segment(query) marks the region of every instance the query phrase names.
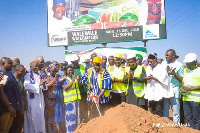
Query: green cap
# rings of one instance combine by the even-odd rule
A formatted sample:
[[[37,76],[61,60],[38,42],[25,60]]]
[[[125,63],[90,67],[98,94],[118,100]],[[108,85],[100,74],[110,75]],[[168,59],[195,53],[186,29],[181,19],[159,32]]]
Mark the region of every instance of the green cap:
[[[136,54],[136,57],[138,57],[143,60],[143,56],[140,54]]]

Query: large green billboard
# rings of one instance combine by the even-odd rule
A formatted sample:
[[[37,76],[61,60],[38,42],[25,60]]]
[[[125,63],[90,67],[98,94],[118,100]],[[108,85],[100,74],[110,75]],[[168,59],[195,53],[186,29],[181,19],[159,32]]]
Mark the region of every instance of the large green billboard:
[[[135,41],[157,39],[166,39],[165,11],[164,0],[47,0],[48,8],[48,28],[49,46],[63,46],[80,45],[100,43],[122,42],[129,41]]]

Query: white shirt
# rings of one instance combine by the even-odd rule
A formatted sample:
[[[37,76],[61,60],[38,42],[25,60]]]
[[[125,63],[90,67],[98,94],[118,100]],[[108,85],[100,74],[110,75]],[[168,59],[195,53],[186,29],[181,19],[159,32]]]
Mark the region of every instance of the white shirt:
[[[72,22],[68,17],[67,19],[64,15],[63,18],[60,20],[57,19],[53,17],[49,18],[48,29],[48,33],[57,33],[64,32],[66,28],[72,27]]]
[[[154,68],[153,69],[149,66],[147,67],[146,72],[147,76],[153,75],[152,76],[157,78],[161,83],[158,82],[154,80],[152,80],[148,83],[147,84],[146,90],[144,98],[149,100],[150,101],[158,101],[162,99],[163,98],[168,98],[173,97],[173,91],[170,91],[169,86],[169,77],[165,66],[164,68],[163,66],[159,64]]]

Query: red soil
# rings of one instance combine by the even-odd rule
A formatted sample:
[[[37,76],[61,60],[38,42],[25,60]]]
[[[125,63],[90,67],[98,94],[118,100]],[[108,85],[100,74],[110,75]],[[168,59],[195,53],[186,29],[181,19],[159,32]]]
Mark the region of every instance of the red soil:
[[[104,116],[95,118],[91,120],[87,123],[83,123],[76,129],[75,133],[199,133],[200,131],[192,129],[188,127],[178,125],[172,121],[166,118],[155,115],[136,106],[124,103],[123,103],[115,107],[110,109],[106,111]]]

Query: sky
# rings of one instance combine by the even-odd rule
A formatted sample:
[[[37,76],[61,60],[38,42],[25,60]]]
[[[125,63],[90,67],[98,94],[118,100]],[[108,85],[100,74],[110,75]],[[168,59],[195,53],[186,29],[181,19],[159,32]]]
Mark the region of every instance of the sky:
[[[45,61],[52,61],[56,60],[59,62],[63,62],[65,59],[65,47],[48,47],[47,24],[47,0],[4,0],[0,2],[0,48],[1,46],[0,54],[0,58],[5,57],[17,57],[21,60],[21,64],[25,65],[25,67],[29,68],[29,62],[35,60],[36,56],[40,55],[44,56]],[[159,40],[151,40],[147,42],[147,54],[153,53],[157,53],[159,58],[165,59],[165,54],[166,50],[171,49],[175,49],[176,53],[180,56],[178,61],[182,62],[185,55],[192,52],[197,54],[200,60],[200,47],[199,43],[200,33],[199,31],[200,27],[199,20],[200,22],[200,0],[165,0],[167,39]],[[132,42],[112,43],[107,43],[107,47],[126,47],[143,46],[143,42],[139,41]],[[68,46],[68,50],[73,51],[82,51],[93,48],[98,47],[104,47],[100,44],[93,44],[89,45]]]

